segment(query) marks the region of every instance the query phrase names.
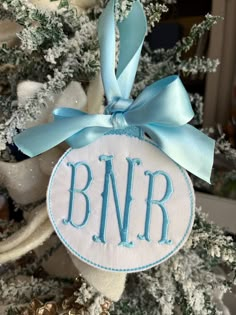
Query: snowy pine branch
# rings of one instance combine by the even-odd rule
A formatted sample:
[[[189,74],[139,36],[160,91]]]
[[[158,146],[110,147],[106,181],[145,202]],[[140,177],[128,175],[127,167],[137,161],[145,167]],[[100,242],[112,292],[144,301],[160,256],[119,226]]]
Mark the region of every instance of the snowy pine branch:
[[[162,14],[168,12],[168,7],[164,4],[151,2],[144,6],[144,9],[147,17],[149,29],[149,31],[151,31],[151,27],[152,28],[160,21]]]
[[[218,59],[213,60],[213,59],[202,57],[195,56],[190,58],[186,60],[181,60],[181,61],[177,67],[176,72],[181,72],[185,75],[191,75],[189,74],[195,75],[201,73],[207,73],[216,72],[217,68],[220,63]]]

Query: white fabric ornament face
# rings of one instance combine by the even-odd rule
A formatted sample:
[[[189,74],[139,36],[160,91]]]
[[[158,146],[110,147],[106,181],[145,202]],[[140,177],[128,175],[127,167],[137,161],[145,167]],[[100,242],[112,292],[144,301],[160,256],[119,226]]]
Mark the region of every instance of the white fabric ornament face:
[[[80,149],[70,149],[63,155],[55,167],[49,184],[47,197],[49,217],[58,236],[71,253],[90,265],[107,271],[128,272],[136,272],[150,268],[168,259],[182,247],[190,234],[194,218],[195,201],[193,188],[190,180],[186,172],[149,141],[122,134],[107,135]]]

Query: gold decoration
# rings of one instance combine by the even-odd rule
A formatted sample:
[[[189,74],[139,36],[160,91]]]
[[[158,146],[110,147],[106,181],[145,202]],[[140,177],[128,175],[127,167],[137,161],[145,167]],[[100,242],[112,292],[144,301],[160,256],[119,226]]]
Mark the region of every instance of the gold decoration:
[[[29,307],[22,312],[21,315],[58,315],[58,311],[57,304],[54,302],[48,302],[44,304],[40,300],[36,299],[33,299]]]
[[[62,308],[65,312],[66,311],[65,315],[87,315],[87,313],[86,311],[89,306],[90,305],[82,305],[77,302],[76,303],[77,297],[74,293],[69,297],[63,300],[62,304]],[[102,311],[100,314],[101,315],[109,315],[109,310],[112,304],[108,299],[104,298],[104,303],[101,305]],[[76,280],[77,284],[79,283],[81,286],[81,279]]]
[[[80,315],[86,315],[90,314],[89,309],[94,302],[95,297],[97,297],[96,290],[94,295],[91,296],[91,299],[87,300],[86,303],[80,304],[78,301],[78,293],[80,289],[86,287],[86,289],[91,290],[89,286],[82,277],[76,278],[74,286],[63,290],[64,294],[63,300],[59,303],[53,302],[49,302],[45,303],[45,304],[38,299],[33,299],[30,304],[28,308],[22,311],[20,315]],[[109,310],[112,304],[112,302],[104,297],[101,296],[101,301],[100,303],[101,311],[100,315],[110,315]]]

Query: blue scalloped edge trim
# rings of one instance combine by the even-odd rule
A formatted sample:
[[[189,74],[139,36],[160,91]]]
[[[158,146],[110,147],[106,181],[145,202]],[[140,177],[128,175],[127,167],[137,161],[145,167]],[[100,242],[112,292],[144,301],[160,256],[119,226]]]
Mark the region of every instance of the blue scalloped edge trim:
[[[143,140],[144,138],[144,133],[142,129],[138,127],[132,126],[133,127],[128,127],[124,129],[115,129],[108,132],[104,135],[126,135],[130,137],[135,137],[141,139],[139,140]]]
[[[194,222],[195,212],[195,198],[192,193],[193,189],[191,181],[185,170],[180,166],[172,160],[180,170],[184,177],[188,187],[190,199],[191,207],[191,213],[188,225],[183,237],[173,250],[167,254],[167,255],[156,261],[147,265],[142,266],[135,268],[120,269],[103,266],[92,261],[83,256],[71,247],[69,243],[63,237],[58,229],[52,213],[51,206],[50,191],[53,180],[57,170],[64,158],[74,149],[70,148],[65,152],[59,160],[57,164],[54,168],[49,182],[47,193],[47,199],[48,211],[49,217],[54,228],[59,238],[62,242],[71,252],[73,254],[79,258],[86,263],[92,266],[106,271],[115,272],[122,272],[129,273],[141,271],[148,269],[157,265],[163,262],[173,255],[173,254],[177,252],[187,240],[187,236],[192,228]],[[148,139],[142,137],[141,132],[138,137],[136,130],[135,132],[130,131],[128,132],[124,130],[118,130],[113,132],[106,135],[117,135],[115,136],[125,135],[131,137],[135,137],[152,145],[159,149],[159,148],[155,143]]]

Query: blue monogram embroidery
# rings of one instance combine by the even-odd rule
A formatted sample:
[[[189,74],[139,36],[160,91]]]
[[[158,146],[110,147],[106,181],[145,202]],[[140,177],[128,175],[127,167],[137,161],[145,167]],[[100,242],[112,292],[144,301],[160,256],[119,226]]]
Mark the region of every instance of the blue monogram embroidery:
[[[159,242],[161,244],[170,244],[173,242],[172,241],[168,239],[168,231],[169,221],[168,214],[166,208],[164,204],[168,201],[173,192],[173,187],[172,182],[168,174],[162,171],[157,171],[153,173],[149,171],[145,171],[145,175],[149,176],[149,180],[148,197],[146,200],[147,204],[146,215],[145,226],[145,230],[143,235],[139,234],[138,237],[141,241],[142,240],[150,241],[150,229],[152,206],[154,204],[158,205],[161,208],[162,212],[163,219],[162,228],[162,234],[161,238]],[[154,182],[155,177],[160,176],[160,175],[165,177],[166,183],[166,190],[164,195],[162,199],[160,200],[154,200],[152,199]]]
[[[128,241],[129,222],[131,201],[133,202],[132,191],[134,168],[135,165],[141,165],[141,159],[136,159],[126,158],[128,165],[128,171],[126,192],[125,209],[124,208],[123,223],[121,216],[120,205],[118,195],[116,182],[113,169],[113,165],[112,160],[113,160],[113,156],[102,155],[99,157],[100,161],[105,161],[106,165],[105,166],[105,174],[104,187],[102,195],[103,201],[102,207],[102,211],[99,236],[94,235],[93,238],[94,241],[99,242],[106,243],[106,239],[105,235],[107,214],[107,209],[109,193],[110,181],[111,179],[111,182],[116,211],[116,213],[119,229],[121,241],[118,246],[133,247],[135,243]]]
[[[108,203],[110,192],[110,187],[112,188],[116,214],[120,237],[120,241],[119,246],[124,246],[129,248],[134,247],[134,242],[129,240],[129,224],[131,205],[133,198],[132,194],[135,165],[139,165],[142,163],[140,159],[127,157],[128,169],[126,191],[125,204],[124,211],[122,216],[116,180],[113,168],[113,162],[114,156],[110,155],[99,155],[99,160],[105,162],[105,173],[103,191],[101,194],[102,198],[102,204],[99,235],[93,235],[92,239],[95,242],[106,244],[106,235]],[[71,168],[71,178],[69,206],[67,219],[62,219],[65,225],[69,224],[78,229],[83,228],[87,223],[91,212],[90,205],[90,200],[87,192],[93,180],[91,168],[85,162],[69,163],[66,164]],[[173,192],[173,186],[171,178],[166,172],[162,171],[150,172],[152,171],[145,171],[144,175],[149,177],[148,194],[146,201],[146,215],[144,227],[144,234],[138,234],[137,237],[141,240],[151,241],[150,230],[152,211],[152,205],[158,205],[162,212],[162,227],[161,238],[159,241],[160,244],[170,244],[173,242],[168,239],[169,217],[165,204],[169,199]],[[84,197],[86,206],[84,218],[82,224],[75,223],[73,219],[75,208],[74,202],[76,194],[80,194]],[[166,182],[166,186],[164,196],[159,200],[154,200],[153,195],[155,178],[159,176],[163,176]],[[87,171],[87,181],[83,189],[75,188],[78,168],[83,166]]]
[[[88,196],[86,193],[93,179],[91,170],[88,164],[81,162],[74,163],[68,162],[67,165],[71,167],[72,172],[71,179],[71,185],[69,190],[70,194],[68,217],[67,219],[63,219],[63,222],[65,225],[70,224],[74,227],[79,229],[85,226],[89,218],[90,212],[91,212],[90,205],[90,201]],[[81,224],[77,224],[73,222],[74,202],[76,192],[77,193],[79,193],[84,196],[86,204],[86,211],[84,219],[82,223]],[[84,166],[86,169],[88,174],[87,181],[87,182],[83,189],[77,189],[75,188],[76,180],[76,174],[77,170],[80,166]]]

